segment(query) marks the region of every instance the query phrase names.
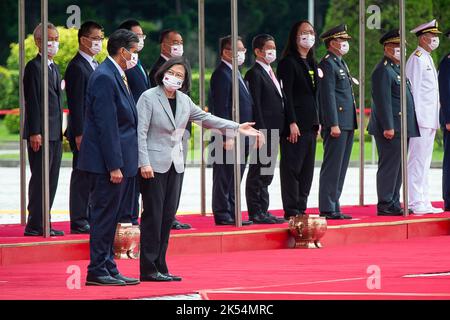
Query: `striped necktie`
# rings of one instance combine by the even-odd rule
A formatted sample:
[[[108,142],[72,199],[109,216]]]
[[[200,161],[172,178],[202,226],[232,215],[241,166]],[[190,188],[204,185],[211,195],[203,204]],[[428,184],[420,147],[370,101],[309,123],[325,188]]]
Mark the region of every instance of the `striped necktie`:
[[[128,93],[130,93],[130,89],[128,83],[128,81],[126,75],[122,75],[122,78],[126,87],[128,91]]]

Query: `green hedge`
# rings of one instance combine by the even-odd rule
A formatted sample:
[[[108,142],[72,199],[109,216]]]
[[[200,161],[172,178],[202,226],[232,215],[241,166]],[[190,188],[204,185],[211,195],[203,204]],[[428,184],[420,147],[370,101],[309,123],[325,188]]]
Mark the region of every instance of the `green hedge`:
[[[0,67],[0,110],[5,109],[10,109],[10,99],[15,95],[14,91],[14,87],[12,77],[12,72],[7,69],[1,66]]]
[[[4,124],[10,134],[19,134],[20,132],[20,117],[19,115],[9,114],[10,115],[6,115],[3,121],[4,121]]]

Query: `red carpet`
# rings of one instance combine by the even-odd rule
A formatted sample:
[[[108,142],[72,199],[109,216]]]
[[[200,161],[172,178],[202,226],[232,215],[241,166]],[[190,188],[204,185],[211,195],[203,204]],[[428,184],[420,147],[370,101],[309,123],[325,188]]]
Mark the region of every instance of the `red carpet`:
[[[181,222],[191,224],[194,229],[186,230],[172,230],[172,234],[186,234],[216,232],[227,232],[241,230],[259,230],[273,228],[286,228],[288,224],[270,225],[257,225],[247,226],[240,229],[233,226],[215,226],[213,217],[211,215],[203,216],[196,214],[179,216],[178,218]],[[332,226],[359,223],[367,223],[384,222],[401,221],[406,218],[400,217],[378,217],[376,214],[376,206],[366,206],[362,207],[356,206],[344,206],[342,209],[344,213],[354,216],[352,220],[329,220],[327,225]],[[24,226],[16,225],[0,225],[0,244],[5,244],[31,242],[40,242],[44,240],[42,237],[23,237]],[[70,227],[68,222],[58,222],[51,225],[56,229],[62,230],[66,232],[66,236],[62,237],[55,237],[48,239],[44,241],[79,240],[88,239],[87,235],[70,235]],[[422,216],[417,216],[411,215],[406,219],[443,218],[450,218],[450,213],[446,213],[440,214],[433,214]],[[283,216],[283,210],[275,210],[271,212],[278,216]],[[442,208],[443,202],[438,202],[433,205]],[[314,213],[318,213],[318,209],[311,209],[307,212]],[[243,218],[248,219],[247,212],[243,212]]]
[[[59,263],[46,263],[0,267],[0,299],[129,299],[200,292],[209,299],[349,299],[450,299],[450,275],[430,278],[402,278],[403,275],[412,274],[450,271],[450,236],[414,239],[381,244],[364,244],[326,248],[318,250],[295,250],[291,249],[238,252],[222,254],[188,255],[169,256],[169,264],[172,273],[183,276],[183,282],[163,283],[144,283],[138,286],[128,287],[84,287],[87,261],[74,261]],[[68,275],[66,271],[69,265],[79,266],[81,270],[81,290],[69,290],[66,285]],[[381,273],[381,289],[371,290],[367,288],[367,268],[372,265],[379,266]],[[119,261],[119,267],[122,273],[129,276],[138,276],[139,268],[138,261]]]

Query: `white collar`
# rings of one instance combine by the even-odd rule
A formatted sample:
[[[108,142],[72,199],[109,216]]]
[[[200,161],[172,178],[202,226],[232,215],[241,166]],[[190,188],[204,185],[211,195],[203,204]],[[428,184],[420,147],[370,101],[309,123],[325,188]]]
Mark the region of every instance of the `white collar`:
[[[419,45],[417,49],[418,50],[425,54],[430,55],[432,54]]]
[[[266,72],[270,74],[270,71],[272,71],[272,69],[270,65],[262,62],[263,61],[256,60],[256,62],[262,66],[265,70]]]
[[[50,65],[54,63],[54,61],[47,58],[48,66],[52,66]],[[42,55],[39,51],[39,54],[42,58]]]
[[[108,57],[112,62],[118,70],[122,78],[125,76],[125,72],[124,71],[111,56],[108,56]]]
[[[170,58],[162,54],[160,56],[167,61],[170,59]]]
[[[87,54],[81,50],[78,51],[81,56],[90,63],[92,63],[94,61],[94,57]]]
[[[224,59],[220,60],[227,65],[231,70],[232,68],[232,64],[231,64],[225,60]]]

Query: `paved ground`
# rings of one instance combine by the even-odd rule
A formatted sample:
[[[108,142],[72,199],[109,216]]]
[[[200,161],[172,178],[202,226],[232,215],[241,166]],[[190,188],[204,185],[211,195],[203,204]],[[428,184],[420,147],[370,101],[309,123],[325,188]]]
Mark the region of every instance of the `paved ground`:
[[[19,214],[20,202],[19,168],[0,168],[0,224],[9,223],[20,223],[20,218]],[[200,168],[187,168],[185,176],[183,191],[179,211],[184,212],[200,212]],[[69,185],[71,168],[62,168],[61,170],[58,190],[53,208],[53,221],[63,221],[69,219],[68,210],[68,203]],[[359,203],[359,170],[356,168],[349,168],[341,201],[342,205],[354,205]],[[367,166],[365,173],[365,203],[372,204],[376,203],[376,167],[372,166]],[[441,178],[442,170],[438,169],[432,169],[430,176],[430,194],[433,201],[437,201],[441,200]],[[279,173],[277,169],[273,183],[270,187],[271,201],[270,209],[281,209],[282,205],[280,191],[280,186]],[[308,205],[311,207],[318,207],[318,186],[319,172],[320,168],[315,168],[314,180]],[[207,193],[206,197],[207,211],[211,212],[211,201],[212,169],[207,169],[206,176],[206,187]],[[242,209],[246,210],[245,192],[242,189]],[[245,187],[245,176],[242,186]],[[27,173],[29,179],[29,170]]]

